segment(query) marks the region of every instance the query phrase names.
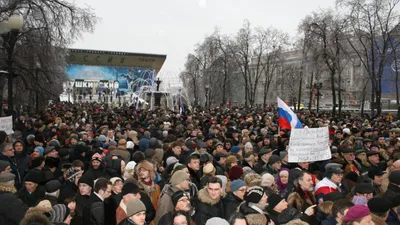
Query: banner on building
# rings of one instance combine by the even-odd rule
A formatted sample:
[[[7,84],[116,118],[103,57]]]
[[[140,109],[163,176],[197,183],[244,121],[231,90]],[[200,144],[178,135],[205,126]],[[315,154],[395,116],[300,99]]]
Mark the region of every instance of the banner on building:
[[[290,137],[288,153],[288,161],[292,163],[305,162],[312,162],[330,159],[331,157],[331,152],[329,146],[329,134],[328,127],[321,128],[314,128],[296,129],[292,129]]]
[[[13,123],[12,116],[7,116],[9,117],[0,117],[0,131],[4,131],[9,135],[13,133],[14,133],[13,128],[12,130],[13,126]]]

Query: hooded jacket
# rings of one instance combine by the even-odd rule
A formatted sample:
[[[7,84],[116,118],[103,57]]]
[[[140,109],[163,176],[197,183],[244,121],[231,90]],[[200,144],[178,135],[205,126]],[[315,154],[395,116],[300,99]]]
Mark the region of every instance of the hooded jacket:
[[[205,224],[207,220],[213,217],[216,217],[225,218],[224,207],[223,203],[220,197],[216,199],[215,200],[211,198],[206,188],[203,188],[203,189],[199,191],[197,200],[195,206],[196,204],[196,212],[194,216],[194,220],[196,224]]]

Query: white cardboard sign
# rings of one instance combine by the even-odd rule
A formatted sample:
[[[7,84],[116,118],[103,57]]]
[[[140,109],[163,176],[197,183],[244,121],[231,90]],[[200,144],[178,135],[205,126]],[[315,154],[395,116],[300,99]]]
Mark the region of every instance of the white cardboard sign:
[[[2,130],[6,132],[8,136],[9,135],[11,134],[14,133],[13,128],[12,130],[13,126],[12,116],[8,116],[10,117],[0,117],[0,130]]]
[[[331,158],[331,152],[329,146],[329,134],[328,127],[324,127],[320,128],[315,128],[293,129],[291,131],[288,153],[288,161],[292,163],[305,162],[313,162],[318,161],[327,160]]]

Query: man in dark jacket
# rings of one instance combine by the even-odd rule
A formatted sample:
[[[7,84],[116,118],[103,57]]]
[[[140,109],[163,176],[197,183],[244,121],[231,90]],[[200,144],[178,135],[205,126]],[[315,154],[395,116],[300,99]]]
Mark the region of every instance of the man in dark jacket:
[[[243,200],[245,192],[247,187],[246,183],[242,180],[240,179],[236,179],[238,180],[234,180],[231,184],[231,190],[223,200],[225,216],[225,219],[229,220],[230,217],[236,212],[238,207]]]
[[[103,178],[99,178],[96,183],[94,187],[94,191],[92,195],[90,197],[88,204],[84,207],[83,212],[83,224],[88,225],[104,225],[104,199],[108,198],[111,194],[112,188],[112,183],[107,179]]]
[[[6,142],[0,145],[0,159],[9,163],[11,168],[11,172],[15,175],[15,185],[17,189],[22,187],[22,179],[19,172],[18,167],[14,158],[15,154],[15,151],[12,144],[7,142]]]
[[[225,218],[224,207],[221,196],[222,194],[222,182],[219,178],[215,177],[210,177],[206,185],[203,189],[199,191],[197,200],[196,205],[196,212],[194,216],[194,220],[196,224],[205,224],[207,220],[213,217],[218,217]]]
[[[150,136],[151,135],[149,131],[145,131],[143,136],[139,141],[139,147],[140,151],[144,152],[149,148]]]
[[[190,214],[191,206],[189,193],[184,191],[176,191],[171,197],[173,204],[174,208],[174,212],[169,212],[163,216],[161,218],[158,224],[159,225],[166,225],[170,224],[170,221],[173,221],[173,214],[178,211],[186,213],[188,218],[190,218]]]
[[[15,175],[11,173],[4,173],[0,175],[0,202],[2,203],[0,206],[0,224],[14,225],[18,225],[24,216],[28,208],[14,193],[16,192],[14,185]]]

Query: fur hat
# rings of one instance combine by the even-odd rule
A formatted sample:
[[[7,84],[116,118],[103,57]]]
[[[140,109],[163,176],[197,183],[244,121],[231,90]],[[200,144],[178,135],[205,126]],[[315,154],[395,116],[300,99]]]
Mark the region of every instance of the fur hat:
[[[142,168],[149,171],[150,172],[150,176],[151,180],[155,181],[156,176],[153,165],[149,162],[145,160],[143,160],[137,164],[135,170],[135,172],[138,176],[139,174],[139,172],[141,168]]]

